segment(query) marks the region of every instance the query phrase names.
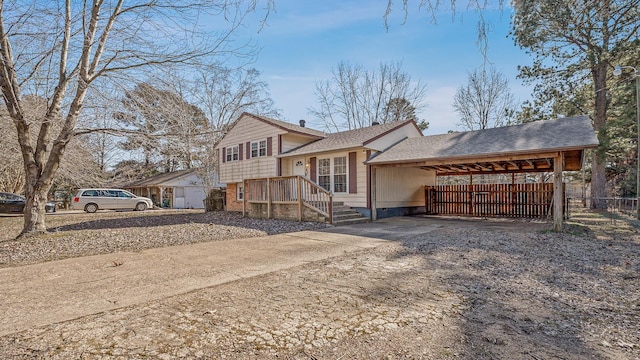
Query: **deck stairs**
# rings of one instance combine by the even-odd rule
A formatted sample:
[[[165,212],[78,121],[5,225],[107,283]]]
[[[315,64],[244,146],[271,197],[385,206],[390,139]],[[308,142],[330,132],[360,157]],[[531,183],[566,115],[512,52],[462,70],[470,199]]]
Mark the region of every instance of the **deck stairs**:
[[[342,202],[333,202],[333,225],[335,226],[356,224],[361,223],[365,223],[370,221],[369,219],[349,206],[346,205]]]

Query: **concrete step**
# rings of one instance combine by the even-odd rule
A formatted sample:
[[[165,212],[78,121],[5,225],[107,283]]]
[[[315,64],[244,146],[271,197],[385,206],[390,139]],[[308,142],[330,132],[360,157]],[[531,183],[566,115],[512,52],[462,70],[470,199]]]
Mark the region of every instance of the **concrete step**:
[[[360,213],[348,206],[343,205],[333,206],[333,225],[339,226],[340,225],[346,225],[360,223],[369,222],[369,219],[365,217]]]
[[[336,221],[344,220],[355,219],[363,218],[365,217],[361,214],[356,212],[355,213],[339,214],[334,214],[333,216],[333,220]]]
[[[361,223],[365,223],[369,222],[369,219],[364,217],[359,218],[337,221],[334,218],[333,225],[335,226],[348,225]]]

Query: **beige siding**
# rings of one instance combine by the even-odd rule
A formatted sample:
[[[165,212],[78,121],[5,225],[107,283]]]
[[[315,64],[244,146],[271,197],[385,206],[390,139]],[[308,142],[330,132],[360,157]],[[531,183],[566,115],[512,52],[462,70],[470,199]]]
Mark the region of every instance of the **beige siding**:
[[[235,145],[242,144],[243,148],[243,160],[230,162],[220,163],[220,181],[224,183],[231,183],[240,182],[244,179],[276,176],[277,166],[277,162],[274,156],[277,155],[278,147],[278,135],[285,131],[250,117],[243,117],[238,122],[227,134],[218,145],[220,156],[222,156],[222,148]],[[272,138],[271,150],[272,156],[263,157],[247,160],[246,142],[263,140],[269,137]]]
[[[408,207],[411,206],[424,206],[424,185],[435,185],[436,181],[436,177],[435,172],[423,170],[418,168],[393,167],[395,168],[378,168],[376,171],[376,184],[377,188],[376,197],[376,208],[383,208]]]
[[[278,153],[279,147],[279,135],[281,135],[282,145],[282,152],[295,148],[304,144],[316,140],[303,136],[288,134],[287,131],[258,120],[252,117],[245,116],[239,120],[236,124],[226,135],[217,146],[220,158],[222,158],[222,149],[231,146],[242,144],[243,160],[228,162],[220,162],[220,182],[225,183],[233,183],[242,181],[243,179],[269,177],[276,176],[278,163],[275,157]],[[263,140],[271,137],[271,150],[272,156],[261,157],[254,159],[247,159],[248,155],[246,149],[246,142]],[[287,168],[291,165],[289,160],[282,159],[282,175],[288,174],[291,170]]]
[[[421,132],[412,124],[408,123],[400,128],[366,145],[366,147],[374,150],[381,151],[385,150],[406,138],[409,138],[422,136]]]
[[[356,152],[356,159],[357,164],[356,168],[357,174],[357,194],[341,193],[334,193],[333,201],[341,201],[350,206],[355,207],[366,207],[367,190],[366,186],[366,167],[363,163],[366,159],[366,153],[361,148],[356,150],[352,150]],[[347,170],[349,167],[349,151],[345,151],[341,152],[331,152],[314,154],[313,156],[318,159],[325,158],[333,158],[343,156],[347,157]],[[305,164],[309,164],[311,155],[310,156],[305,157]],[[283,159],[283,163],[285,160],[291,164],[292,159]],[[286,173],[283,171],[283,175],[288,175],[292,172]],[[347,175],[347,183],[349,183],[349,175]]]
[[[305,144],[315,141],[317,139],[314,139],[302,136],[290,134],[284,134],[282,137],[282,152],[284,153],[291,150],[299,147]]]

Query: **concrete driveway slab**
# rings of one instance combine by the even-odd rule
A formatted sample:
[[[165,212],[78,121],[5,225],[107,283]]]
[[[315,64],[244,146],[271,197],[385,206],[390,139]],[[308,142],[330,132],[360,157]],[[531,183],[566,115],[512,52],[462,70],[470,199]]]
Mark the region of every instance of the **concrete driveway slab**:
[[[126,252],[62,260],[32,265],[0,269],[0,319],[0,336],[36,327],[68,320],[105,311],[181,294],[244,278],[251,277],[337,256],[360,249],[374,247],[386,242],[378,238],[337,233],[306,231],[255,238],[212,242],[147,250],[139,252]]]

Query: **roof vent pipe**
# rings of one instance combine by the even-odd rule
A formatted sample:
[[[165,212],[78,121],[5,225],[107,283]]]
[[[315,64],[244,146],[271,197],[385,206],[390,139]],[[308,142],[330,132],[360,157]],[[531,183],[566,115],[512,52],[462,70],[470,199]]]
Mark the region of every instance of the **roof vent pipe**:
[[[299,121],[300,127],[305,127],[305,125],[306,121],[302,119],[300,120]]]
[[[373,121],[372,124],[372,126],[380,125],[380,123],[376,121]]]

